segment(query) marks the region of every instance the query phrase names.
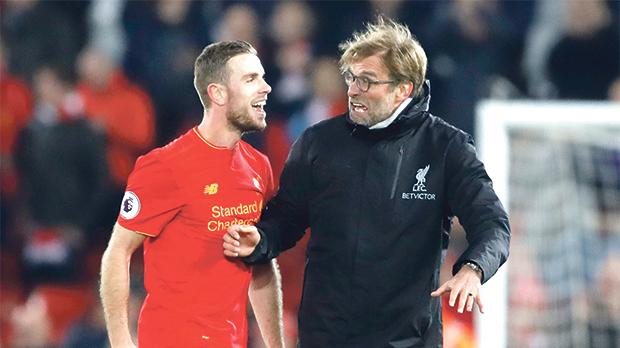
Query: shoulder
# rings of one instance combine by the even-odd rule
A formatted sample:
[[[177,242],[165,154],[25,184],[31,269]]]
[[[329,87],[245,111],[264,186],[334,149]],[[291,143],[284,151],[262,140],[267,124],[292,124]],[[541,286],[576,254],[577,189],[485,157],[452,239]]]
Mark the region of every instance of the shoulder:
[[[191,130],[177,138],[166,145],[154,149],[142,156],[140,156],[136,162],[136,169],[142,166],[148,165],[151,166],[159,166],[167,168],[171,171],[175,167],[185,162],[189,162],[197,150],[196,142],[191,139],[193,130]]]
[[[162,162],[176,164],[176,162],[183,161],[184,159],[188,159],[200,153],[200,144],[197,140],[194,127],[182,135],[173,140],[169,143],[159,148],[153,150],[153,155],[159,157]]]
[[[170,172],[170,168],[167,164],[164,158],[165,157],[163,153],[162,148],[156,148],[146,154],[139,157],[136,161],[131,177],[158,176],[169,176]]]
[[[437,140],[441,142],[448,143],[455,141],[459,143],[469,143],[473,144],[473,137],[469,134],[447,122],[441,118],[430,114],[426,122],[426,127],[431,136]]]
[[[335,140],[340,138],[350,130],[347,124],[346,114],[342,114],[319,122],[307,128],[302,134],[298,140],[302,139],[305,141],[312,141],[312,139],[320,138],[322,140],[329,140],[327,139]]]
[[[268,160],[267,156],[248,143],[242,140],[240,141],[239,142],[239,149],[243,152],[244,156],[261,161],[262,160],[264,160],[268,161]]]
[[[347,126],[346,113],[345,113],[319,122],[309,127],[305,132],[327,132],[337,130],[341,130]]]
[[[269,166],[270,164],[268,157],[264,154],[245,141],[241,140],[239,143],[239,148],[242,152],[244,157],[249,161],[257,163],[261,165],[265,165]]]

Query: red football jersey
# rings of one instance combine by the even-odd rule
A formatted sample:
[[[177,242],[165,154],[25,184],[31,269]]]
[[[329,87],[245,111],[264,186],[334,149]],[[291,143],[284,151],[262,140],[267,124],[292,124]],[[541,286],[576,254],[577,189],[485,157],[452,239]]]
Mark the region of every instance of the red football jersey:
[[[245,347],[247,343],[247,329],[246,308],[251,269],[240,260],[227,258],[223,255],[222,237],[231,224],[253,224],[258,221],[263,206],[274,190],[272,172],[267,158],[242,140],[231,149],[217,147],[209,143],[194,128],[164,147],[156,149],[138,159],[128,182],[117,222],[123,227],[149,237],[144,241],[144,280],[147,296],[141,310],[138,326],[139,347]]]

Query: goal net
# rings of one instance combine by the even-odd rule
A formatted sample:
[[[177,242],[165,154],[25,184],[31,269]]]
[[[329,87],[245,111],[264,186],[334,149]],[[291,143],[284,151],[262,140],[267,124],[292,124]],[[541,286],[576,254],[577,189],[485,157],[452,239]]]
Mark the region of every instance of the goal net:
[[[512,230],[511,253],[506,266],[482,289],[486,308],[491,313],[476,317],[477,336],[481,347],[576,347],[591,348],[620,347],[620,105],[616,103],[587,103],[569,102],[559,103],[487,101],[479,104],[477,138],[480,155],[494,181],[496,190],[509,212]]]

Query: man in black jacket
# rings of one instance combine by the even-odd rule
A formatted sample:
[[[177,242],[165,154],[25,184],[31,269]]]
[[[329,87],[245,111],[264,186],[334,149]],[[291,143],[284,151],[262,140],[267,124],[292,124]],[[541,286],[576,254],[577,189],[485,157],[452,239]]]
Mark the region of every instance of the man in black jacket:
[[[307,260],[302,300],[299,312],[300,347],[440,347],[442,343],[441,306],[439,296],[449,293],[451,306],[458,304],[458,311],[471,311],[475,302],[483,312],[480,286],[494,274],[507,258],[510,235],[508,219],[482,163],[477,159],[471,136],[429,114],[430,87],[425,78],[427,61],[425,53],[406,26],[380,19],[340,46],[343,53],[340,63],[348,87],[349,111],[345,116],[324,121],[306,130],[293,146],[282,175],[278,194],[266,207],[261,222],[256,226],[233,226],[224,237],[224,253],[231,257],[244,257],[247,263],[262,262],[295,245],[309,226],[312,232],[307,251]],[[466,230],[469,246],[454,265],[452,278],[439,287],[439,272],[452,218],[456,215]]]

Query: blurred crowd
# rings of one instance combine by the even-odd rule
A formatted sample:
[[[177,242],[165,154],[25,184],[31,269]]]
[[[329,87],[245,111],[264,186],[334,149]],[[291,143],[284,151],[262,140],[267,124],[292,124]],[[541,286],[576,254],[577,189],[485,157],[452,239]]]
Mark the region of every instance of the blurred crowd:
[[[220,40],[245,40],[256,46],[273,90],[267,105],[269,127],[264,133],[247,135],[246,140],[268,155],[278,177],[292,141],[308,126],[347,110],[346,88],[338,70],[338,44],[380,13],[407,24],[428,53],[432,97],[431,112],[475,136],[475,104],[485,98],[620,100],[620,69],[619,2],[602,0],[528,1],[466,0],[436,1],[196,1],[174,0],[140,1],[109,0],[65,1],[7,0],[0,2],[0,150],[1,222],[0,343],[10,347],[106,347],[107,341],[96,289],[100,259],[116,217],[126,178],[138,156],[175,138],[202,119],[202,108],[193,87],[193,62],[205,45]],[[283,274],[286,328],[291,341],[295,339],[295,315],[300,295],[304,255],[303,246],[287,253],[280,259]],[[472,347],[474,341],[470,326],[463,329],[456,318],[446,330],[446,347]],[[134,321],[142,298],[140,257],[131,265],[136,286],[132,296]]]

